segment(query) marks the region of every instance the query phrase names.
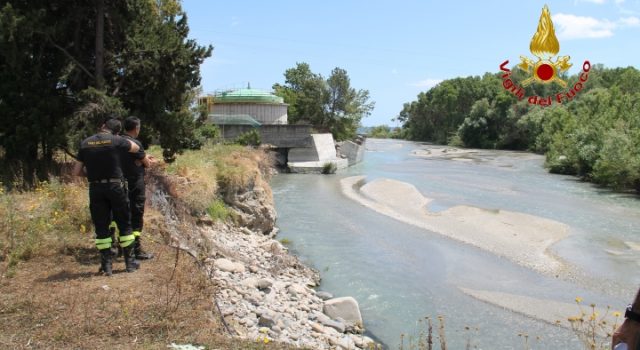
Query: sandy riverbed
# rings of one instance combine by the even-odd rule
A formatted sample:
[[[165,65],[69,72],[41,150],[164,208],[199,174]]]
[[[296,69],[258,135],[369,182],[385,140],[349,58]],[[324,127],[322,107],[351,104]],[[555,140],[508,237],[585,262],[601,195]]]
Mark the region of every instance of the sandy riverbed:
[[[506,258],[518,264],[549,275],[555,275],[565,268],[562,262],[549,252],[549,247],[568,235],[568,226],[556,221],[523,213],[501,210],[490,210],[466,205],[456,206],[440,212],[429,212],[425,207],[431,200],[425,197],[411,184],[388,179],[377,179],[366,184],[363,175],[341,179],[343,193],[348,197],[371,209],[399,220],[477,247]]]
[[[615,329],[615,325],[619,325],[622,321],[621,317],[616,317],[615,312],[623,314],[622,310],[614,310],[599,306],[591,307],[587,301],[581,304],[563,302],[508,293],[480,290],[465,288],[458,288],[464,293],[474,298],[490,304],[499,306],[535,319],[541,320],[551,324],[556,324],[568,328],[573,328],[569,318],[582,318],[588,323],[592,315],[599,324],[603,327],[596,327],[596,333],[603,338],[607,332],[611,332]],[[582,324],[577,321],[576,325]],[[600,323],[604,320],[606,324]]]

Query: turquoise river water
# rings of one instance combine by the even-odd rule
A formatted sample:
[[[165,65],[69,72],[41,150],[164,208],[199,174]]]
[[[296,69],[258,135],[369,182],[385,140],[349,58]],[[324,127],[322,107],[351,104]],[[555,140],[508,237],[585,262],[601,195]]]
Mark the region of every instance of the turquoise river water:
[[[398,348],[401,334],[418,337],[421,318],[444,315],[447,340],[450,349],[464,349],[467,343],[477,349],[524,349],[524,332],[532,349],[582,349],[582,345],[572,331],[473,298],[463,293],[460,288],[501,292],[571,303],[578,295],[587,302],[622,310],[631,300],[640,284],[640,251],[629,249],[624,242],[640,242],[640,200],[633,195],[614,193],[580,181],[573,177],[549,174],[543,167],[544,157],[522,152],[483,151],[457,159],[415,157],[413,150],[442,147],[402,141],[368,139],[365,159],[362,163],[333,175],[278,174],[271,180],[278,216],[279,238],[291,240],[290,249],[307,263],[321,272],[322,282],[319,288],[340,296],[352,296],[358,299],[367,331],[391,348]],[[474,247],[382,215],[349,199],[341,191],[340,178],[364,174],[369,182],[380,177],[411,183],[426,197],[434,199],[428,209],[436,212],[456,205],[470,205],[483,208],[516,211],[552,219],[570,225],[570,235],[550,249],[576,271],[572,278],[546,276]]]

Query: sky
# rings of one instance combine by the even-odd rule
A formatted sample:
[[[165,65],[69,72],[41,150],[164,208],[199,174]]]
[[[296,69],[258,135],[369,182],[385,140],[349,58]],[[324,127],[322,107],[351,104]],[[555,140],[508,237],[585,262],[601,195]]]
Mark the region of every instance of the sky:
[[[333,68],[340,67],[347,71],[353,88],[369,90],[375,108],[371,115],[362,121],[363,126],[386,125],[398,126],[392,120],[402,109],[404,103],[415,100],[419,92],[426,91],[444,79],[498,72],[501,63],[509,59],[509,67],[517,64],[521,55],[536,58],[529,52],[529,44],[536,30],[543,5],[548,5],[560,45],[559,55],[569,55],[573,64],[569,74],[577,73],[585,60],[611,67],[640,67],[640,0],[470,1],[401,0],[389,1],[341,0],[306,1],[280,0],[267,1],[257,0],[229,1],[205,0],[183,0],[182,5],[188,17],[190,37],[202,45],[213,45],[214,51],[201,67],[203,93],[212,93],[219,90],[250,87],[270,91],[274,83],[284,83],[284,72],[300,62],[307,62],[313,72],[328,77]]]

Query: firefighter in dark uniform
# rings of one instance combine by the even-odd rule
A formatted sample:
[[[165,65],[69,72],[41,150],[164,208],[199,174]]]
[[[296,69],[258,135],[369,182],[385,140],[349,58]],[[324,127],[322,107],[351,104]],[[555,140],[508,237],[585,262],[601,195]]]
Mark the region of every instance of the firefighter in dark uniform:
[[[86,175],[89,182],[90,213],[95,227],[96,235],[95,242],[101,257],[101,266],[100,271],[109,276],[112,274],[112,255],[110,250],[112,239],[110,235],[109,226],[112,213],[121,234],[120,241],[125,259],[126,272],[134,272],[139,266],[133,255],[133,243],[135,239],[131,229],[129,205],[120,160],[122,152],[138,153],[139,149],[138,145],[122,137],[112,134],[120,131],[121,125],[119,120],[111,118],[105,122],[98,133],[85,139],[81,143],[77,162],[74,168],[74,175],[79,176]]]
[[[145,155],[144,149],[140,141],[137,140],[141,127],[141,123],[138,118],[131,116],[124,121],[124,138],[138,145],[140,149],[138,153],[126,154],[123,156],[122,165],[123,172],[128,184],[128,195],[131,212],[131,220],[132,232],[135,238],[133,251],[136,259],[143,260],[152,259],[154,255],[143,251],[141,243],[141,237],[143,226],[143,219],[145,203],[145,184],[144,180],[145,172],[145,168],[149,167],[155,160],[151,155]]]

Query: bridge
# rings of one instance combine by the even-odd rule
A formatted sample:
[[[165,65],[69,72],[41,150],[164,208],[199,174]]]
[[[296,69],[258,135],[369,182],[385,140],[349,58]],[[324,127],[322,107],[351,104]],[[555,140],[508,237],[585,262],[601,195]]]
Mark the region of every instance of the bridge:
[[[312,129],[311,125],[299,125],[277,124],[268,124],[255,127],[250,125],[218,125],[225,140],[233,140],[243,134],[252,130],[256,130],[260,135],[261,144],[270,144],[277,148],[308,148],[313,146],[311,137]]]

